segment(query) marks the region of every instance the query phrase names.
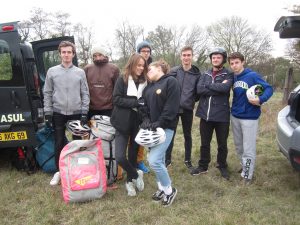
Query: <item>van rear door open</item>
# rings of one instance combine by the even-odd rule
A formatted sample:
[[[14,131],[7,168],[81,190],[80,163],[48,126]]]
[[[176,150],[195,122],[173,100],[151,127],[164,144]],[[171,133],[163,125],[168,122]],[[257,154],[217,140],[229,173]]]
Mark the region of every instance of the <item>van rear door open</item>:
[[[19,36],[17,30],[16,23],[9,24],[1,24],[0,29],[0,106],[0,148],[6,147],[25,146],[32,146],[35,142],[35,132],[32,117],[31,109],[24,77],[25,74],[22,59]]]
[[[74,43],[74,37],[70,36],[66,36],[64,37],[60,37],[51,39],[47,39],[38,41],[31,42],[34,54],[36,60],[36,64],[39,76],[41,87],[43,87],[48,69],[53,66],[57,65],[61,63],[61,60],[59,56],[58,47],[61,41],[69,41],[73,43]],[[77,64],[78,66],[76,54],[73,60],[73,64],[77,66]]]
[[[0,148],[27,146],[36,146],[36,142],[35,133],[40,125],[43,123],[43,98],[42,91],[47,71],[51,67],[61,63],[58,51],[58,46],[61,41],[66,40],[70,41],[74,43],[74,37],[63,37],[44,40],[32,42],[32,46],[27,43],[21,43],[17,27],[17,22],[0,24]],[[73,64],[77,66],[77,58],[74,57]]]

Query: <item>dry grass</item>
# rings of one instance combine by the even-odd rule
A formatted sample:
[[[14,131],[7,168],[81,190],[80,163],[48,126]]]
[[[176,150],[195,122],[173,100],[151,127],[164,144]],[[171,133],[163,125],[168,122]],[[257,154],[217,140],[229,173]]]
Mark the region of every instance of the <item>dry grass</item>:
[[[278,150],[275,140],[276,118],[277,112],[281,108],[280,99],[281,95],[276,93],[268,103],[263,106],[263,114],[260,121],[260,129],[257,147],[257,163],[254,183],[249,186],[240,185],[239,173],[235,172],[239,169],[239,163],[235,153],[231,133],[228,140],[229,150],[228,160],[231,177],[229,182],[221,179],[218,171],[215,167],[216,155],[216,144],[214,138],[212,148],[212,162],[206,175],[191,176],[183,164],[184,157],[182,132],[179,126],[176,138],[175,147],[173,151],[173,163],[169,170],[173,181],[174,186],[178,188],[178,194],[172,206],[168,208],[164,208],[150,200],[152,194],[156,189],[155,179],[153,173],[145,175],[145,190],[136,197],[127,197],[123,181],[118,182],[119,189],[107,193],[102,199],[82,204],[65,204],[62,199],[60,187],[52,187],[48,185],[51,176],[40,172],[30,176],[10,168],[5,156],[1,154],[0,179],[1,186],[0,201],[0,224],[59,224],[63,225],[84,224],[162,224],[217,224],[221,225],[244,224],[279,224],[286,225],[299,224],[300,218],[299,213],[300,209],[299,174],[293,171],[287,160]],[[199,156],[199,119],[195,118],[193,129],[193,164],[197,163]]]

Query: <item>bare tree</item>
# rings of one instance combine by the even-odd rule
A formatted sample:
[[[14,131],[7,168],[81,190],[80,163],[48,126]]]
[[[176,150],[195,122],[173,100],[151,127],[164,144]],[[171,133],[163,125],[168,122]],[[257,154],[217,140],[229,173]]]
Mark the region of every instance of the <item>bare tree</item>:
[[[242,52],[245,56],[246,60],[252,64],[258,63],[260,59],[264,58],[269,54],[272,49],[272,44],[270,35],[262,31],[258,31],[255,27],[251,27],[248,23],[248,21],[240,17],[232,16],[233,17],[223,19],[214,23],[207,28],[208,35],[210,40],[214,46],[224,47],[228,52],[232,52],[237,51]]]
[[[31,37],[30,36],[31,23],[29,20],[25,20],[23,21],[18,23],[18,30],[21,37],[21,42],[29,41]]]
[[[180,60],[180,51],[184,43],[184,35],[186,28],[185,26],[178,28],[174,26],[170,29],[173,39],[170,44],[171,44],[170,52],[169,53],[167,59],[171,67],[179,64]]]
[[[296,5],[296,4],[291,7],[292,8],[287,9],[287,10],[296,14],[300,14],[300,5]]]
[[[185,44],[186,46],[190,46],[193,48],[195,59],[196,57],[196,63],[198,67],[201,67],[205,61],[207,57],[207,50],[208,40],[206,31],[203,29],[198,25],[193,25],[190,30],[186,35],[186,39]]]
[[[298,40],[294,40],[290,41],[290,42],[287,47],[287,51],[286,52],[289,57],[293,63],[295,63],[299,68],[300,64],[300,41]]]
[[[156,27],[155,31],[150,31],[148,34],[148,38],[147,38],[151,43],[154,50],[155,50],[153,55],[154,55],[155,58],[162,58],[167,59],[168,56],[172,49],[172,45],[171,44],[174,38],[174,35],[171,28],[166,28],[160,25]]]
[[[134,26],[124,21],[115,31],[116,44],[118,47],[120,52],[119,52],[121,56],[121,64],[125,64],[129,57],[136,49],[137,40],[142,36],[143,36],[144,30],[141,26]]]
[[[77,52],[77,58],[78,56],[79,64],[80,66],[84,66],[89,63],[90,56],[91,54],[91,50],[94,38],[94,35],[91,28],[85,27],[80,23],[74,25],[73,30],[74,35],[75,33]]]
[[[55,34],[57,34],[57,36],[70,36],[71,32],[71,22],[69,22],[70,14],[68,13],[66,13],[59,11],[54,14],[53,28]]]
[[[42,8],[33,8],[35,9],[31,10],[31,16],[30,18],[31,26],[34,32],[34,39],[43,39],[48,38],[51,32],[50,29],[49,29],[52,22],[51,18],[51,14],[44,11],[43,10]]]

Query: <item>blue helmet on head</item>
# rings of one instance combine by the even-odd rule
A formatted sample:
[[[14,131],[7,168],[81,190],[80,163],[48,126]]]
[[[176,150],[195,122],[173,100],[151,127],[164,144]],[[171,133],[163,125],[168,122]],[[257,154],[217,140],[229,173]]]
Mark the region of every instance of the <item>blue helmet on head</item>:
[[[143,41],[137,45],[137,52],[140,53],[142,48],[149,48],[150,49],[150,53],[151,55],[151,51],[152,51],[150,43],[147,41]]]

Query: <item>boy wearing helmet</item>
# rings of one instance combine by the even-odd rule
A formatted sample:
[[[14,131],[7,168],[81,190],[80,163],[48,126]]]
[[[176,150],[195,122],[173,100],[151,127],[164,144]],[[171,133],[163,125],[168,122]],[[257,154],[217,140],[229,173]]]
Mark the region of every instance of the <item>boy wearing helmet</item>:
[[[85,74],[83,70],[73,65],[72,61],[75,55],[75,46],[73,43],[66,41],[62,41],[58,48],[61,59],[61,64],[50,68],[47,73],[44,88],[44,108],[46,125],[51,126],[53,121],[54,134],[55,136],[55,161],[58,170],[58,163],[61,152],[65,144],[65,130],[67,121],[72,120],[81,120],[81,125],[85,125],[87,122],[87,115],[89,107],[90,98],[89,95],[89,91]],[[57,185],[60,181],[60,175],[57,171],[50,182],[50,185]],[[72,137],[75,139],[76,135]]]
[[[256,140],[259,118],[261,111],[260,106],[272,96],[273,90],[269,84],[261,78],[260,74],[257,73],[248,68],[244,68],[244,56],[238,52],[234,52],[227,58],[230,66],[234,73],[233,96],[231,114],[231,122],[235,145],[237,154],[240,160],[242,166],[241,175],[245,184],[250,184],[253,177],[256,155]],[[263,91],[262,93],[258,93],[260,85]]]
[[[233,74],[224,67],[227,57],[226,51],[222,48],[215,48],[209,55],[212,64],[212,68],[203,74],[200,78],[197,85],[197,92],[200,96],[199,103],[196,113],[196,116],[200,117],[200,131],[201,141],[199,166],[191,171],[191,175],[199,175],[208,171],[208,166],[211,160],[210,149],[210,144],[212,139],[213,131],[215,130],[218,146],[217,167],[220,171],[222,177],[228,180],[229,178],[229,174],[227,170],[227,156],[228,152],[227,145],[227,140],[229,132],[230,112],[229,100],[230,94],[230,89],[232,85],[233,78]]]

